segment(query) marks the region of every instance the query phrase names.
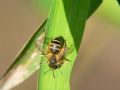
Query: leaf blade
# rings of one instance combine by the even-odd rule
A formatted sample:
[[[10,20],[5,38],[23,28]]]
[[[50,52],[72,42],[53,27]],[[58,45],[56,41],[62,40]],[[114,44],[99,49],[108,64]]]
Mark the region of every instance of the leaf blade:
[[[12,88],[21,83],[34,73],[37,69],[39,69],[40,58],[40,54],[38,50],[36,49],[35,42],[38,38],[40,38],[41,35],[43,35],[45,30],[44,29],[46,22],[46,20],[42,25],[32,36],[26,43],[22,49],[21,50],[16,57],[15,61],[14,62],[9,68],[3,76],[0,81],[0,90],[8,90]],[[13,83],[10,83],[11,82]]]

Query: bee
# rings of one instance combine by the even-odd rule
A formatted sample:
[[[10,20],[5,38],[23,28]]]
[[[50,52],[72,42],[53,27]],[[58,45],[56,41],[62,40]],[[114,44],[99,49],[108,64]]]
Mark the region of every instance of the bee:
[[[63,65],[65,60],[68,61],[69,61],[69,60],[65,58],[65,54],[67,49],[66,45],[66,41],[65,40],[62,36],[59,36],[55,38],[50,41],[47,46],[47,50],[44,50],[44,51],[40,49],[39,49],[43,54],[44,55],[46,56],[48,61],[48,66],[51,68],[49,70],[45,72],[45,73],[49,71],[50,70],[52,70],[53,71],[53,75],[55,78],[54,71],[54,70],[58,69]]]
[[[63,37],[62,36],[58,36],[60,37],[57,37],[52,40],[51,41],[48,46],[47,55],[47,56],[49,63],[49,67],[54,70],[60,68],[64,62],[64,58],[66,60],[64,56],[66,52],[66,43]]]

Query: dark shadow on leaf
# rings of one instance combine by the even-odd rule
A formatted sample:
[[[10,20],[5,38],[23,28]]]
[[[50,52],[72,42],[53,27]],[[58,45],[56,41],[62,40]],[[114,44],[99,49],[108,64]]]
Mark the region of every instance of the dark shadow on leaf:
[[[76,49],[77,50],[79,49],[80,43],[82,39],[83,34],[86,21],[88,17],[92,15],[94,11],[98,8],[102,1],[103,0],[69,0],[69,2],[68,2],[65,0],[63,0],[63,3],[64,7],[67,20],[67,21],[69,25],[70,30],[73,38]],[[77,34],[78,32],[79,34],[79,35]],[[79,41],[79,42],[76,41],[80,40]],[[88,6],[89,4],[89,8]]]

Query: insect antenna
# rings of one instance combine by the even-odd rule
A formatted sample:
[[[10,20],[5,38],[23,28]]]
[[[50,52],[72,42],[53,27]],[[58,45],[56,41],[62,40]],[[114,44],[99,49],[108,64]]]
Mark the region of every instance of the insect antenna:
[[[51,70],[52,69],[48,69],[47,71],[42,74],[45,74]]]

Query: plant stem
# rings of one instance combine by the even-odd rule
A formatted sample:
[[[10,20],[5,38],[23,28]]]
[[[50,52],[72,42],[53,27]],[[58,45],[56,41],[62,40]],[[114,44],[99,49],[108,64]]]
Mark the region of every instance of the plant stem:
[[[39,79],[38,90],[70,90],[69,81],[70,83],[70,78],[72,67],[74,63],[82,38],[84,30],[85,23],[88,15],[90,4],[90,0],[53,0],[52,6],[50,12],[47,23],[46,31],[45,42],[49,42],[51,39],[56,37],[61,36],[66,40],[67,48],[72,50],[72,54],[71,52],[66,58],[71,61],[69,62],[65,62],[60,69],[54,70],[55,75],[55,79],[53,76],[53,71],[50,70],[50,71],[45,74],[42,74],[45,72],[50,69],[48,65],[48,64],[41,65]],[[43,59],[43,60],[47,60],[44,56]],[[61,72],[62,70],[62,74]]]

